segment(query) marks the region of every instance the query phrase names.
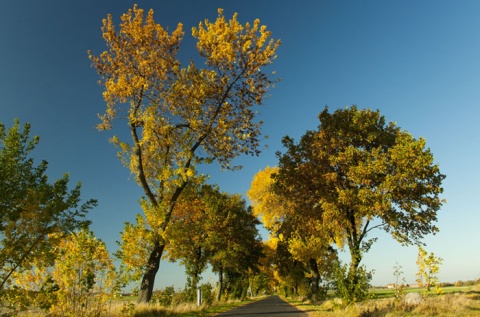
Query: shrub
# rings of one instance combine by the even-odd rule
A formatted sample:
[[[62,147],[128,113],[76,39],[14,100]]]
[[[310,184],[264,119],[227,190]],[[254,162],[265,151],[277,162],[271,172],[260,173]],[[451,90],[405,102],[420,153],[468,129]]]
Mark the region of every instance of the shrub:
[[[174,292],[174,288],[173,286],[169,286],[162,290],[155,290],[152,295],[152,297],[150,303],[155,304],[157,304],[166,307],[170,306],[172,303],[172,299]]]
[[[336,291],[336,295],[341,298],[346,305],[362,301],[369,297],[368,291],[370,287],[370,282],[372,278],[372,271],[367,271],[365,266],[360,266],[353,274],[347,265],[341,265],[339,262],[334,269],[334,275],[335,279],[334,284]]]
[[[210,305],[212,304],[215,297],[213,286],[209,283],[205,283],[207,284],[202,284],[200,287],[202,294],[202,302],[206,304],[206,305]]]

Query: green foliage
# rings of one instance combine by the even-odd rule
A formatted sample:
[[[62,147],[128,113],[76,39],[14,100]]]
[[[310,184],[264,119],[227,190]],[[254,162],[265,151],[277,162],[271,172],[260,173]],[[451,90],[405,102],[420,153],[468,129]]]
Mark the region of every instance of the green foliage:
[[[200,288],[202,293],[202,302],[209,306],[212,304],[215,298],[215,295],[213,286],[209,283],[205,283],[201,285],[200,284]]]
[[[398,306],[403,304],[404,297],[406,293],[406,281],[404,277],[403,276],[402,266],[397,263],[396,263],[394,267],[395,285],[395,304]]]
[[[307,131],[297,143],[288,135],[281,140],[287,152],[277,154],[279,160],[278,171],[273,174],[273,190],[280,200],[286,202],[291,210],[282,218],[285,230],[294,234],[282,234],[287,240],[298,239],[296,245],[316,245],[317,250],[324,250],[333,243],[339,248],[348,247],[351,258],[348,276],[343,279],[346,286],[342,288],[356,292],[352,283],[358,280],[359,295],[366,284],[360,282],[369,276],[360,266],[362,258],[376,240],[367,238],[372,229],[380,228],[391,234],[394,239],[403,244],[418,244],[425,235],[438,233],[436,225],[437,213],[444,202],[440,197],[443,190],[441,185],[445,175],[441,174],[438,165],[434,163],[434,158],[424,139],[417,139],[392,123],[387,123],[379,111],[361,110],[354,106],[330,113],[326,107],[319,115],[320,124],[317,131]],[[306,255],[316,248],[310,247],[296,253]],[[362,296],[351,295],[351,299],[361,299]]]
[[[167,248],[167,257],[172,261],[180,260],[185,267],[188,275],[187,284],[187,295],[193,302],[201,274],[208,263],[212,266],[212,270],[227,278],[221,282],[222,289],[218,294],[234,290],[235,296],[242,298],[245,281],[251,272],[257,272],[259,259],[262,255],[263,248],[257,227],[259,222],[250,209],[246,207],[246,202],[241,196],[221,192],[217,186],[205,185],[197,187],[190,186],[186,188],[183,196],[177,203],[176,211],[167,230],[169,241]]]
[[[80,193],[81,186],[79,182],[72,191],[68,189],[69,175],[65,174],[62,178],[50,184],[46,173],[48,162],[42,161],[36,166],[30,155],[39,141],[39,137],[30,137],[30,126],[27,122],[22,128],[16,119],[14,125],[7,131],[4,125],[0,123],[0,275],[0,304],[10,310],[15,311],[23,309],[35,304],[38,298],[38,305],[47,305],[49,295],[55,286],[46,280],[44,285],[39,281],[31,281],[39,288],[31,290],[19,287],[15,283],[12,277],[16,275],[27,274],[50,267],[54,263],[56,256],[56,248],[68,234],[79,228],[87,228],[90,222],[84,218],[89,210],[97,204],[94,199],[81,204]]]
[[[371,287],[370,282],[373,275],[373,271],[367,271],[365,266],[361,266],[354,270],[346,264],[342,265],[339,261],[335,266],[334,273],[335,278],[334,285],[336,296],[342,299],[345,305],[362,301],[370,297],[369,288]]]
[[[172,305],[172,300],[173,296],[175,293],[174,287],[173,286],[169,286],[162,290],[155,290],[153,293],[151,301],[152,304],[158,304],[162,306],[167,307]]]
[[[123,302],[121,309],[120,308],[120,313],[122,317],[133,317],[134,315],[135,308],[135,304],[131,302],[125,302],[124,304]]]

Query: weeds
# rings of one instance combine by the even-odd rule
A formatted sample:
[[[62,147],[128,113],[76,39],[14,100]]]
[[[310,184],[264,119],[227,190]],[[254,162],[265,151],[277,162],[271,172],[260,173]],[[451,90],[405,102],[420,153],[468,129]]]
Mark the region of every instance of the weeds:
[[[346,305],[338,305],[335,299],[326,300],[321,305],[313,305],[287,300],[292,304],[296,306],[300,309],[308,312],[308,316],[321,317],[378,317],[382,316],[395,317],[431,317],[435,316],[452,317],[461,317],[480,316],[480,290],[473,289],[473,290],[458,292],[452,292],[440,295],[431,295],[426,297],[424,301],[416,306],[407,306],[404,301],[398,300],[395,294],[388,298],[368,300],[356,304]]]

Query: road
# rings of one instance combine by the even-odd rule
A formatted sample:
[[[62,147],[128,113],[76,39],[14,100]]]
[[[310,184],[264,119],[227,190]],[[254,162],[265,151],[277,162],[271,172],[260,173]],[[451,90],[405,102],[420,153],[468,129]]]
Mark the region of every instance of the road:
[[[270,296],[264,299],[224,312],[215,316],[235,316],[239,317],[243,316],[247,317],[260,316],[266,317],[267,316],[302,317],[308,316],[307,313],[300,310],[286,302],[277,296]]]

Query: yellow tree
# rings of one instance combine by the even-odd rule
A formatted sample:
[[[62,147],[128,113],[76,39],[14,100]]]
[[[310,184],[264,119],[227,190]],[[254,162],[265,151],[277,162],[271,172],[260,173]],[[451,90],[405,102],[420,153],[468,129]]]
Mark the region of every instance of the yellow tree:
[[[247,193],[249,199],[253,208],[253,212],[255,216],[260,218],[265,228],[274,234],[277,234],[283,220],[291,210],[291,206],[288,206],[288,201],[284,201],[277,195],[273,192],[273,185],[274,181],[272,175],[278,172],[278,168],[268,166],[263,170],[259,171],[252,180],[251,186]]]
[[[13,275],[15,280],[15,288],[24,290],[25,298],[19,298],[19,301],[31,301],[27,303],[36,309],[41,308],[48,312],[50,316],[100,316],[106,308],[105,306],[107,298],[112,295],[116,288],[116,277],[114,264],[104,243],[100,240],[96,239],[92,232],[85,229],[68,235],[50,234],[51,239],[61,239],[55,249],[55,259],[50,266],[45,266],[39,261],[32,263],[32,268],[23,272],[18,272]]]
[[[254,177],[247,195],[251,202],[255,216],[261,217],[263,224],[270,232],[272,236],[270,238],[286,246],[285,250],[278,249],[278,256],[284,258],[286,252],[292,259],[290,266],[299,266],[295,261],[303,264],[306,275],[311,282],[311,295],[314,300],[318,294],[321,276],[326,274],[331,265],[332,261],[336,259],[336,254],[330,246],[333,241],[331,238],[325,235],[322,222],[317,219],[309,218],[304,214],[310,212],[295,205],[295,201],[286,199],[275,192],[275,181],[273,177],[279,171],[278,167],[266,167],[265,169],[258,172]],[[291,267],[285,271],[292,272]],[[299,285],[299,280],[294,282]],[[283,263],[286,267],[288,263]]]
[[[130,225],[129,231],[140,231],[140,235],[145,238],[145,248],[139,256],[123,251],[123,258],[128,265],[138,265],[143,272],[139,301],[150,301],[154,281],[167,240],[164,233],[174,210],[175,203],[188,183],[200,183],[206,178],[197,172],[197,166],[202,163],[218,162],[222,168],[236,168],[229,165],[240,154],[258,155],[261,121],[256,120],[255,105],[260,105],[274,81],[263,69],[276,58],[276,51],[280,43],[271,39],[271,32],[257,19],[251,24],[237,22],[237,14],[227,21],[220,8],[215,23],[206,20],[192,29],[192,35],[197,41],[196,47],[201,58],[205,61],[204,68],[200,68],[192,61],[184,68],[176,57],[184,32],[181,23],[170,34],[154,20],[153,9],[145,15],[143,10],[135,6],[121,17],[120,28],[116,30],[111,15],[103,20],[103,37],[109,49],[96,57],[89,51],[89,57],[100,75],[104,89],[103,96],[107,106],[106,112],[102,114],[99,129],[110,129],[115,118],[125,118],[131,135],[130,141],[115,137],[111,140],[119,149],[119,155],[123,162],[132,172],[145,194],[142,205],[145,215],[136,225]],[[126,232],[122,239],[125,251],[138,249],[126,245],[137,242],[127,239]],[[129,257],[136,257],[141,262],[129,263]]]
[[[426,250],[419,245],[418,248],[418,256],[416,262],[418,266],[417,279],[417,283],[421,286],[426,286],[426,293],[430,292],[430,287],[435,286],[437,292],[441,292],[441,291],[438,285],[438,274],[441,266],[443,262],[442,258],[435,256],[432,251],[429,255]]]

